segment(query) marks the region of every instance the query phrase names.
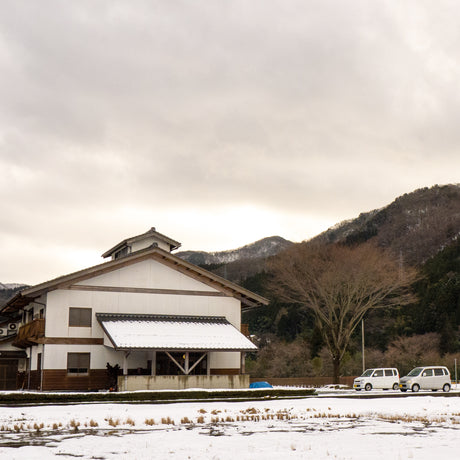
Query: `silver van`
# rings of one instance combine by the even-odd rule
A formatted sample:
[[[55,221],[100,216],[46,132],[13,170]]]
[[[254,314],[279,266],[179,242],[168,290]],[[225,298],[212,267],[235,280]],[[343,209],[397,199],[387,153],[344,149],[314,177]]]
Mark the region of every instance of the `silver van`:
[[[405,376],[401,378],[399,387],[402,392],[409,390],[416,392],[420,390],[429,390],[436,391],[441,389],[445,392],[449,392],[451,388],[451,380],[449,370],[443,366],[428,366],[426,367],[417,367],[413,369]]]
[[[353,387],[357,392],[364,388],[367,392],[373,389],[390,389],[397,390],[399,387],[399,371],[395,368],[375,368],[371,369],[367,369],[361,376],[354,379]]]

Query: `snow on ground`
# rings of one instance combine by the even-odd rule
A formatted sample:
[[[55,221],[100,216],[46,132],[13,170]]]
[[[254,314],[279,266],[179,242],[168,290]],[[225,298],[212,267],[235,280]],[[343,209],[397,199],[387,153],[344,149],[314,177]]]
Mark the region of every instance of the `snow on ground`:
[[[355,397],[318,397],[241,402],[205,402],[161,404],[93,404],[10,407],[0,407],[0,459],[36,459],[45,460],[50,458],[71,459],[211,459],[215,460],[290,459],[448,459],[458,458],[460,433],[460,396],[452,397],[410,394],[406,397],[366,399]]]

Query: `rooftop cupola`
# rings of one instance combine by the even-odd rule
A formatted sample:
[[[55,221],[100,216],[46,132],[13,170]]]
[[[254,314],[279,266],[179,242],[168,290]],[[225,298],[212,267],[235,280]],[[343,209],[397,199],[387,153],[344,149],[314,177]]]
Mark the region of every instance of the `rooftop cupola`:
[[[180,247],[182,244],[156,231],[155,227],[152,227],[146,232],[140,235],[125,239],[101,255],[105,258],[111,257],[112,260],[118,259],[138,251],[155,245],[164,250],[170,252]]]

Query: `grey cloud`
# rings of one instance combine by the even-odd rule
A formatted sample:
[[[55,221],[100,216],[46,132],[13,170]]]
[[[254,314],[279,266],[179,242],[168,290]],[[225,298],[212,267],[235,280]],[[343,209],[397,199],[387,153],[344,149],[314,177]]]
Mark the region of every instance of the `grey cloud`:
[[[431,2],[306,1],[292,0],[165,2],[137,1],[62,2],[57,0],[36,2],[3,1],[0,8],[0,165],[3,172],[1,232],[6,242],[11,234],[30,241],[38,237],[45,244],[100,249],[106,239],[115,244],[117,238],[156,225],[161,229],[161,220],[188,209],[197,210],[197,220],[220,209],[253,206],[271,210],[276,216],[308,216],[333,223],[389,202],[399,194],[436,183],[458,182],[459,106],[458,94],[460,29],[455,4],[447,1]],[[247,226],[260,225],[252,220]]]

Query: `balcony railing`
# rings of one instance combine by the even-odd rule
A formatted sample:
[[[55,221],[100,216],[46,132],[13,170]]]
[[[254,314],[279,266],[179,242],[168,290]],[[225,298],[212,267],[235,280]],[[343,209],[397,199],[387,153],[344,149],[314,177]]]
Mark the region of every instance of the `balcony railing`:
[[[17,335],[13,342],[13,345],[20,348],[25,348],[29,346],[37,344],[37,339],[44,337],[45,333],[45,319],[35,319],[19,328]]]

